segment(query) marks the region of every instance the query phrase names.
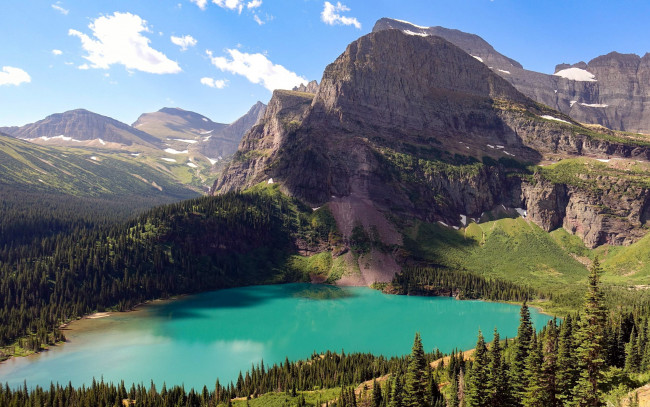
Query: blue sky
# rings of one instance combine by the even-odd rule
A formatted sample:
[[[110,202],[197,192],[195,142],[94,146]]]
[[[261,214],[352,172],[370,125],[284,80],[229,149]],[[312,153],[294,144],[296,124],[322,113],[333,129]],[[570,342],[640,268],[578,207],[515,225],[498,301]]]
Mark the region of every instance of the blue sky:
[[[0,126],[21,125],[39,120],[50,114],[77,108],[84,108],[131,124],[141,113],[155,111],[163,107],[179,107],[201,113],[216,121],[228,123],[240,116],[257,101],[268,102],[273,88],[286,86],[302,79],[320,79],[324,68],[340,54],[350,42],[371,31],[375,21],[382,17],[398,18],[424,26],[443,26],[477,34],[489,42],[500,52],[520,62],[528,69],[551,74],[556,63],[585,61],[614,50],[642,55],[650,51],[650,2],[643,0],[613,1],[557,0],[534,1],[522,0],[345,0],[341,2],[312,0],[1,0],[0,8]]]

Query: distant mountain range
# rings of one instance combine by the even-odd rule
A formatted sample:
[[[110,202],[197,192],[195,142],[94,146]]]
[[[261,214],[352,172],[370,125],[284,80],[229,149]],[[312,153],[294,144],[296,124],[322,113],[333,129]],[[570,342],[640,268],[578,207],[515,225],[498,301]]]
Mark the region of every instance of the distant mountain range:
[[[3,127],[0,131],[11,136],[44,146],[57,147],[73,147],[109,155],[118,155],[140,165],[144,164],[177,180],[180,184],[189,186],[197,190],[207,190],[214,180],[215,173],[220,167],[215,165],[228,159],[235,152],[242,137],[255,123],[266,106],[259,101],[243,116],[231,124],[216,123],[201,114],[176,108],[164,108],[156,112],[142,114],[132,126],[102,115],[81,109],[51,115],[40,121],[20,127]]]

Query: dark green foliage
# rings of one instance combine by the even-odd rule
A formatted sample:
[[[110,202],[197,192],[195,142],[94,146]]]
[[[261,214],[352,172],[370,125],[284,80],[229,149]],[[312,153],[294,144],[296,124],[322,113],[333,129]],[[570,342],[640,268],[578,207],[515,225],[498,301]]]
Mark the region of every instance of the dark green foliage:
[[[402,294],[447,296],[456,296],[461,299],[470,299],[509,300],[519,301],[534,297],[544,296],[527,287],[522,287],[512,283],[497,279],[491,279],[470,273],[441,268],[410,268],[404,268],[401,273],[396,275],[393,279],[392,285],[397,293]]]
[[[517,341],[515,348],[515,354],[512,362],[511,375],[511,382],[514,395],[519,399],[523,398],[524,392],[527,386],[526,363],[530,349],[532,339],[534,332],[531,321],[529,309],[525,301],[521,308],[520,315],[520,323],[518,328]]]
[[[19,337],[29,335],[38,340],[22,343],[29,349],[38,350],[41,344],[54,342],[59,324],[94,311],[109,309],[126,310],[146,300],[227,287],[301,280],[303,275],[287,272],[285,266],[288,256],[294,253],[293,242],[295,237],[329,235],[329,229],[322,228],[314,233],[310,225],[311,210],[301,207],[294,201],[272,190],[200,198],[153,209],[130,222],[100,229],[78,229],[76,235],[60,234],[32,245],[3,250],[0,265],[0,345],[7,345]]]
[[[427,365],[422,345],[420,334],[416,333],[407,371],[404,392],[403,407],[417,407],[425,405],[425,398],[426,380],[427,378],[425,374]]]
[[[490,374],[489,369],[489,357],[484,338],[481,331],[479,331],[478,338],[474,354],[474,360],[467,379],[466,406],[471,407],[479,407],[488,406],[491,398],[490,396],[489,381]]]

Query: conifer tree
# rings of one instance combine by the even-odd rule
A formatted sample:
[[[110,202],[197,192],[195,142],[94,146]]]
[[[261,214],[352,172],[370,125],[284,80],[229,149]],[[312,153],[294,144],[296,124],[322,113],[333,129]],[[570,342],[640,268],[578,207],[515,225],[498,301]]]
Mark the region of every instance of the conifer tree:
[[[393,387],[391,395],[391,400],[389,406],[392,407],[404,407],[403,402],[403,390],[401,380],[399,377],[395,377],[393,384]]]
[[[372,402],[372,406],[375,407],[381,407],[383,402],[383,399],[381,386],[376,380],[376,378],[373,378],[373,383]]]
[[[493,343],[490,349],[489,355],[488,380],[488,387],[490,394],[489,406],[496,407],[508,405],[511,398],[507,374],[507,368],[502,352],[499,333],[495,327]]]
[[[510,371],[511,375],[510,381],[513,395],[516,400],[522,400],[524,393],[527,386],[526,377],[526,362],[530,349],[531,340],[534,332],[530,316],[530,311],[525,301],[520,309],[520,323],[518,329],[517,339],[514,357]]]
[[[476,348],[474,354],[474,361],[467,381],[466,406],[471,407],[482,407],[488,405],[490,398],[490,393],[488,385],[489,374],[488,369],[489,360],[486,345],[481,331],[479,330],[478,338]]]
[[[541,375],[541,385],[543,390],[545,405],[549,407],[558,407],[561,405],[557,397],[557,369],[558,331],[555,319],[550,321],[539,344],[542,356]]]
[[[585,298],[585,314],[581,321],[581,325],[578,331],[577,340],[577,359],[579,370],[579,375],[577,383],[573,390],[574,404],[579,407],[598,406],[602,405],[599,385],[602,375],[602,367],[604,363],[603,334],[606,316],[606,312],[603,305],[603,295],[600,289],[600,275],[602,270],[597,257],[591,266],[588,283],[588,288]]]
[[[573,318],[569,315],[565,319],[560,328],[558,343],[556,383],[558,398],[560,404],[569,404],[572,399],[572,390],[575,386],[577,379],[577,374],[575,353],[574,332]]]
[[[630,339],[626,347],[625,369],[627,372],[634,373],[639,371],[640,364],[639,361],[639,339],[636,333],[635,327],[633,327],[631,332]]]
[[[541,346],[537,341],[536,335],[533,335],[529,354],[526,360],[526,370],[527,384],[522,401],[522,405],[525,407],[549,407],[546,403],[546,396],[542,382],[542,363],[543,359]]]
[[[421,340],[420,334],[416,332],[406,375],[406,382],[404,390],[404,394],[403,403],[404,407],[422,407],[425,403],[425,383],[426,377],[425,373],[426,367],[426,361]]]

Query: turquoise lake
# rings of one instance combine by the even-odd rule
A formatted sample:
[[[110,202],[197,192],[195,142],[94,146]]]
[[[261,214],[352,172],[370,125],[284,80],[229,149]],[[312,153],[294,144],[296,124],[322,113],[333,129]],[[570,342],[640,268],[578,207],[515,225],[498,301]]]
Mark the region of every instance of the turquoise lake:
[[[199,388],[205,385],[212,389],[217,378],[223,383],[237,378],[238,373],[263,360],[266,366],[284,361],[308,358],[312,353],[325,351],[368,352],[388,356],[409,354],[415,332],[420,331],[426,352],[437,348],[444,352],[474,348],[479,328],[490,341],[496,326],[502,338],[516,335],[520,307],[507,304],[476,301],[460,301],[449,298],[386,295],[368,288],[353,287],[345,288],[305,284],[248,287],[216,291],[148,305],[135,312],[121,313],[105,318],[75,322],[71,331],[65,333],[70,342],[38,355],[10,360],[0,365],[0,383],[8,382],[10,386],[22,385],[25,380],[28,386],[48,386],[51,381],[78,386],[91,383],[93,378],[130,383],[182,384]],[[551,317],[530,309],[536,329],[540,329]]]

